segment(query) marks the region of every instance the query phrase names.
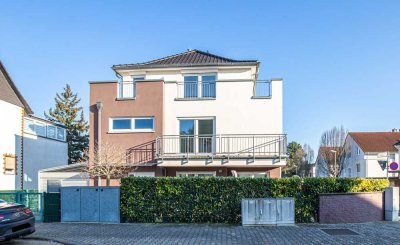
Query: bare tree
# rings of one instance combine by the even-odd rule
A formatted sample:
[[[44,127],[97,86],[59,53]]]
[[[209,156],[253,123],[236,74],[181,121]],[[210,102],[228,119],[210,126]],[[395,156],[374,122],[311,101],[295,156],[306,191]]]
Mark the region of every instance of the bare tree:
[[[345,162],[344,160],[346,153],[344,149],[344,144],[346,136],[348,132],[343,126],[339,127],[335,127],[331,129],[324,132],[321,137],[320,143],[320,147],[318,155],[318,162],[316,163],[319,171],[325,175],[335,177],[339,177],[347,166],[344,166]]]
[[[123,177],[127,175],[129,171],[134,171],[137,166],[130,161],[131,157],[130,152],[114,144],[109,143],[104,141],[99,145],[95,145],[93,152],[89,154],[89,160],[86,167],[83,171],[88,174],[90,178],[106,178],[106,185],[109,186],[111,179],[118,179]]]
[[[306,144],[304,144],[301,151],[302,157],[300,162],[299,169],[300,176],[305,177],[310,176],[311,168],[312,170],[312,165],[314,157],[314,152],[310,145]]]

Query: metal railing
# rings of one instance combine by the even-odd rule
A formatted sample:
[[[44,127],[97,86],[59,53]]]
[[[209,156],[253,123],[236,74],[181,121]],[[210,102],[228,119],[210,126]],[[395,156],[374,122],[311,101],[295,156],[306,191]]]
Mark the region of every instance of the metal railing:
[[[180,99],[188,99],[215,98],[216,96],[216,82],[214,81],[199,81],[197,82],[177,82],[177,98]]]
[[[118,87],[119,85],[119,93],[118,95],[120,99],[129,98],[135,98],[136,94],[135,91],[136,87],[134,82],[119,82]]]
[[[227,135],[221,134],[223,135],[167,135],[156,137],[156,158],[181,157],[189,158],[194,157],[216,157],[259,158],[280,158],[286,156],[286,146],[287,140],[285,134],[259,134],[249,135],[233,134]]]
[[[254,93],[254,97],[271,97],[272,93],[271,86],[271,81],[269,80],[258,80],[255,82]]]

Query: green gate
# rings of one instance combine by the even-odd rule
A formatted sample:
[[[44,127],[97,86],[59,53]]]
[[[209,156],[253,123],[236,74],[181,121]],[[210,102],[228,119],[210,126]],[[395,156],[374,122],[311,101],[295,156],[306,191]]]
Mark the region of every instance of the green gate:
[[[21,191],[17,191],[15,192],[0,192],[0,199],[4,200],[8,202],[11,202],[23,204],[31,209],[37,221],[42,221],[43,219],[43,195],[42,193],[34,192]]]
[[[61,200],[60,193],[43,193],[44,197],[44,204],[43,221],[46,222],[60,222],[61,220]]]

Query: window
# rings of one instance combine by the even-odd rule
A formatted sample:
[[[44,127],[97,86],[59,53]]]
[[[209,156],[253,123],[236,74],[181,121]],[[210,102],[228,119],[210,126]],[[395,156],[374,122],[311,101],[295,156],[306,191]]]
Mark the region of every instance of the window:
[[[57,139],[59,140],[63,140],[64,142],[65,138],[65,129],[60,127],[57,127]]]
[[[254,97],[271,97],[271,85],[270,81],[257,81],[255,82]]]
[[[35,123],[34,121],[29,119],[25,119],[24,122],[24,132],[32,134],[35,134]]]
[[[16,173],[16,156],[12,154],[3,154],[3,156],[4,174],[8,174],[15,175]]]
[[[111,124],[110,131],[113,132],[153,132],[154,130],[154,118],[111,118],[110,121],[110,126]]]
[[[56,139],[56,126],[51,125],[47,125],[47,137],[50,138]]]
[[[216,172],[215,171],[212,171],[208,172],[176,172],[176,176],[179,177],[211,177],[216,176]]]
[[[360,147],[357,147],[356,152],[357,155],[360,155],[361,154],[361,150]]]
[[[35,124],[35,131],[38,136],[46,137],[46,125],[45,123],[37,122]]]
[[[357,173],[360,173],[361,167],[360,168],[360,163],[357,163],[356,165],[356,169]]]
[[[261,178],[268,177],[268,173],[266,172],[237,172],[239,178],[240,177],[244,177],[257,178]]]
[[[113,119],[113,124],[112,129],[115,130],[130,130],[131,128],[131,119]]]
[[[124,99],[132,99],[136,97],[136,82],[141,80],[145,80],[145,77],[143,76],[134,76],[133,78],[132,76],[132,81],[123,81],[119,83],[119,98]]]
[[[153,122],[154,124],[154,120],[151,118],[149,119],[135,119],[135,129],[148,129],[152,130],[154,127]]]
[[[183,119],[179,121],[180,145],[180,153],[211,153],[213,150],[214,120],[212,119]]]
[[[350,177],[352,177],[351,172],[351,168],[348,168],[347,172],[347,176]]]
[[[184,76],[183,88],[182,89],[182,84],[178,84],[178,98],[216,98],[216,75],[210,74],[206,75],[190,75]],[[182,91],[183,90],[183,97],[182,95]]]

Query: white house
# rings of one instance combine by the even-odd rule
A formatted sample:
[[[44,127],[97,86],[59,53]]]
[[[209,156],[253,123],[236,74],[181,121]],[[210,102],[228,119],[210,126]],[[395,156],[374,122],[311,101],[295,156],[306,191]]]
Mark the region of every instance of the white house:
[[[387,172],[387,165],[393,162],[399,163],[399,152],[394,145],[400,141],[400,132],[349,132],[346,138],[344,147],[345,153],[344,162],[345,170],[342,175],[345,177],[363,177],[376,178],[393,177],[399,175],[396,173]]]
[[[189,50],[185,52],[146,62],[112,66],[118,77],[118,81],[90,81],[90,101],[91,105],[90,124],[90,142],[107,141],[126,147],[136,154],[133,163],[146,163],[137,172],[143,171],[154,176],[230,176],[234,174],[241,176],[263,176],[279,178],[281,174],[281,167],[286,166],[286,136],[283,131],[283,102],[282,79],[259,80],[260,61],[254,60],[236,60],[197,50]],[[148,159],[143,159],[143,152],[147,152]],[[89,148],[93,150],[93,143]]]
[[[1,62],[0,63],[0,113],[3,117],[0,121],[0,162],[2,166],[0,170],[0,190],[33,189],[38,189],[37,175],[37,171],[42,168],[52,166],[63,165],[67,163],[67,144],[65,141],[65,127],[50,122],[33,116],[33,112],[17,88]]]

